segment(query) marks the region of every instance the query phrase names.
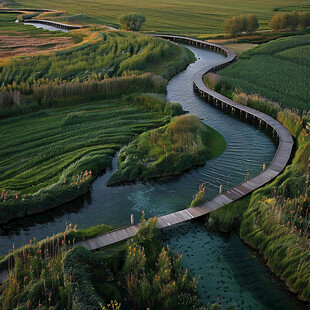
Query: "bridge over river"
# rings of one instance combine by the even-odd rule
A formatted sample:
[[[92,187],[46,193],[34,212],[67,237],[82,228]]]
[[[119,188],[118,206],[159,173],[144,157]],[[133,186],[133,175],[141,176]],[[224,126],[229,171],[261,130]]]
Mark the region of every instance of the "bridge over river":
[[[203,81],[203,76],[209,72],[213,72],[226,66],[235,61],[236,55],[233,51],[225,47],[200,40],[182,36],[164,35],[153,35],[165,39],[188,44],[207,49],[224,54],[226,58],[212,65],[201,68],[193,77],[193,85],[195,92],[210,104],[212,104],[226,112],[238,114],[246,119],[252,118],[253,120],[258,122],[260,126],[270,127],[277,138],[278,144],[276,153],[272,161],[266,169],[254,177],[216,196],[216,197],[200,206],[186,209],[166,215],[158,217],[157,223],[157,227],[162,229],[194,219],[201,217],[228,204],[237,200],[250,193],[269,182],[281,173],[286,166],[290,158],[294,142],[292,136],[284,126],[270,116],[251,108],[240,104],[233,101],[207,87]],[[104,247],[133,237],[140,227],[140,223],[117,229],[107,233],[78,243],[90,250],[96,250]]]

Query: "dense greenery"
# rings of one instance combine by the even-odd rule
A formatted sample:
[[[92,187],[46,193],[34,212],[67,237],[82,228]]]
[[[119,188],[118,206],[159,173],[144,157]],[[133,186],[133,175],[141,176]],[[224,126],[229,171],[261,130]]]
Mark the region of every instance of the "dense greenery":
[[[2,84],[2,89],[13,90],[18,89],[24,94],[31,93],[31,87],[34,85],[47,84],[51,81],[81,82],[87,80],[101,80],[108,77],[137,74],[147,72],[153,72],[158,75],[165,74],[165,69],[162,65],[166,67],[171,63],[177,63],[178,58],[183,58],[182,48],[176,46],[170,42],[166,41],[160,39],[138,34],[122,32],[107,32],[97,34],[93,34],[93,39],[72,48],[51,53],[47,55],[39,55],[22,59],[19,58],[13,59],[6,65],[0,67],[0,84]]]
[[[230,90],[231,96],[240,103],[247,104],[276,118],[288,129],[296,140],[297,148],[293,161],[275,181],[254,192],[241,222],[240,235],[247,243],[261,252],[271,269],[286,283],[290,290],[297,294],[299,298],[309,302],[310,298],[309,278],[310,262],[310,202],[309,198],[310,152],[310,137],[307,125],[310,119],[309,112],[309,89],[306,85],[305,80],[309,80],[309,72],[303,72],[302,68],[309,67],[308,47],[310,36],[303,36],[278,40],[264,45],[244,53],[239,64],[236,68],[237,74],[228,79],[235,87],[234,80],[240,84],[240,67],[250,82],[242,89],[248,92],[254,92],[259,86],[260,94],[270,98],[272,94],[278,92],[281,96],[272,98],[280,103],[275,103],[256,95],[249,95]],[[227,207],[228,213],[218,212],[210,216],[211,228],[226,227],[231,230],[231,219],[238,217],[238,209]],[[265,80],[261,80],[262,71],[267,61],[272,73],[265,74]],[[304,102],[299,102],[287,97],[288,91],[298,98],[304,98]],[[209,77],[207,81],[217,85],[219,77]],[[225,89],[226,93],[229,88],[226,78],[226,72],[230,71],[225,69],[222,72],[226,81]],[[256,73],[249,78],[247,72],[255,69]],[[289,75],[289,79],[282,79],[285,74]],[[295,68],[295,70],[286,70],[286,64],[290,69]],[[296,91],[293,85],[297,85]],[[285,109],[281,106],[290,107]],[[291,68],[290,64],[295,64]],[[230,212],[232,216],[228,216]]]
[[[74,2],[70,1],[55,0],[48,3],[48,8],[57,10],[61,9],[78,15],[85,14],[92,18],[96,18],[96,23],[107,24],[118,27],[118,15],[134,12],[146,16],[147,20],[143,28],[147,31],[154,31],[161,32],[198,34],[215,33],[221,33],[222,29],[223,21],[233,15],[246,15],[252,13],[258,16],[262,27],[267,29],[268,23],[276,11],[295,11],[309,10],[309,0],[297,0],[293,2],[290,0],[276,0],[272,1],[266,0],[252,1],[236,0],[229,1],[225,0],[214,1],[196,0],[172,0],[158,1],[154,0],[146,1],[140,1],[137,7],[137,0],[117,0],[110,2],[105,2],[103,7],[102,0],[94,0],[86,5],[84,1],[79,0]],[[42,8],[42,1],[38,0],[23,0],[22,5],[26,7]],[[86,25],[90,22],[86,20]]]
[[[131,307],[138,309],[142,309],[158,307],[162,309],[207,310],[199,296],[196,288],[197,279],[191,279],[188,273],[182,270],[181,257],[171,252],[168,247],[164,247],[160,242],[160,233],[156,226],[156,219],[151,219],[147,222],[143,221],[140,229],[132,241],[127,245],[123,243],[92,253],[80,245],[71,249],[72,241],[70,234],[76,233],[74,229],[67,229],[64,234],[50,238],[39,243],[34,242],[11,255],[10,263],[14,268],[0,289],[0,304],[2,309],[67,309],[120,309],[121,303],[126,302],[125,298],[129,300]],[[217,307],[211,309],[221,309]]]
[[[268,99],[281,103],[281,105],[302,110],[309,110],[310,91],[309,87],[310,67],[310,35],[305,35],[279,39],[257,47],[242,54],[239,61],[224,69],[220,73],[225,83],[230,85],[230,89],[235,89],[246,92],[248,94],[259,94]]]
[[[96,102],[87,104],[42,111],[0,121],[2,129],[0,135],[1,142],[0,151],[0,194],[1,222],[5,222],[13,218],[35,213],[60,204],[86,192],[90,184],[98,172],[109,166],[116,151],[122,145],[128,143],[133,136],[154,127],[158,127],[169,121],[172,106],[153,99],[149,105],[144,102],[148,100],[146,96],[140,100],[129,97],[125,100]]]
[[[252,33],[256,31],[259,27],[259,24],[257,16],[253,14],[249,14],[248,16],[243,16],[239,17],[235,16],[229,19],[226,19],[224,23],[223,28],[225,32],[230,34],[230,35],[234,36],[243,32]]]
[[[108,183],[111,185],[139,180],[144,181],[156,178],[164,178],[176,176],[195,166],[204,164],[206,160],[216,157],[223,152],[226,146],[224,138],[217,132],[201,122],[195,115],[183,115],[176,117],[166,126],[146,132],[141,135],[128,145],[121,150],[118,162],[119,166],[118,170],[113,173]],[[183,112],[180,110],[173,113],[177,115]]]
[[[296,131],[291,133],[297,134],[298,145],[298,149],[292,164],[288,166],[284,173],[280,176],[271,184],[257,191],[253,194],[249,208],[244,215],[244,219],[241,225],[240,236],[248,243],[259,250],[263,255],[267,261],[267,263],[276,274],[283,279],[291,290],[296,293],[302,300],[310,301],[310,289],[309,285],[310,269],[310,211],[309,207],[310,203],[309,196],[310,141],[309,134],[303,129],[299,134]]]
[[[127,30],[137,31],[141,29],[142,25],[146,20],[144,15],[140,15],[133,13],[130,14],[122,15],[119,17],[119,22],[121,26],[122,29]]]

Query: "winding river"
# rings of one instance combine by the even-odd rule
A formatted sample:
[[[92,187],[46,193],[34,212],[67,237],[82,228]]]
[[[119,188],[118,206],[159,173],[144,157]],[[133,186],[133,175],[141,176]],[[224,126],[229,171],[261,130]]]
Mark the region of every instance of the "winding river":
[[[34,237],[38,239],[63,231],[67,223],[77,224],[79,229],[86,228],[103,223],[119,227],[130,224],[130,214],[134,214],[137,220],[144,210],[147,217],[163,215],[183,209],[190,204],[193,195],[201,183],[206,182],[208,200],[218,193],[220,183],[224,186],[224,190],[241,182],[247,177],[255,175],[261,171],[263,164],[271,161],[276,150],[276,145],[266,133],[253,126],[228,115],[207,104],[193,93],[192,75],[202,67],[222,59],[223,55],[190,46],[189,48],[195,53],[197,61],[170,81],[167,90],[167,100],[181,102],[183,109],[199,116],[204,122],[218,131],[226,138],[227,148],[221,156],[207,162],[205,166],[192,170],[178,179],[165,182],[144,184],[140,183],[118,187],[109,188],[105,185],[112,171],[107,172],[95,180],[88,194],[62,207],[37,216],[27,218],[2,227],[0,239],[0,254],[6,253],[15,243],[15,248],[21,246]],[[188,269],[192,276],[201,276],[198,288],[206,304],[218,301],[226,306],[234,304],[240,309],[301,309],[305,307],[288,293],[273,277],[253,251],[243,244],[236,235],[227,236],[208,232],[202,223],[191,222],[164,230],[164,240],[173,250],[183,254],[184,267]],[[112,170],[116,169],[117,157],[114,157]]]

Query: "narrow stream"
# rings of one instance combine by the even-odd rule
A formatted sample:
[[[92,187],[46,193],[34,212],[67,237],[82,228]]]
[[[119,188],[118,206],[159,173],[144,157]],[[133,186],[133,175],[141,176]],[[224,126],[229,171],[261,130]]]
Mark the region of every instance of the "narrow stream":
[[[144,184],[140,183],[118,187],[107,188],[106,182],[111,174],[111,170],[96,179],[87,195],[60,208],[15,222],[1,228],[0,245],[0,255],[6,253],[14,243],[16,248],[25,244],[34,237],[38,239],[63,231],[67,223],[77,224],[79,230],[103,223],[119,227],[130,224],[130,214],[134,214],[136,219],[140,218],[141,212],[145,211],[147,217],[163,215],[183,209],[190,204],[193,194],[197,192],[199,185],[204,182],[207,189],[207,199],[214,197],[218,192],[220,183],[224,185],[224,189],[231,187],[243,181],[246,176],[254,176],[262,170],[262,165],[271,161],[276,151],[276,146],[267,134],[251,125],[225,114],[204,102],[193,93],[192,76],[201,67],[219,60],[225,56],[193,47],[188,47],[195,53],[197,61],[170,81],[167,90],[167,100],[181,102],[183,109],[199,116],[204,122],[218,131],[226,138],[227,148],[221,156],[207,162],[205,166],[194,169],[175,180],[164,182]],[[277,282],[251,250],[243,244],[237,236],[225,236],[208,232],[202,223],[187,223],[164,231],[165,242],[174,250],[183,254],[185,268],[194,276],[201,275],[198,289],[206,303],[218,301],[225,305],[235,304],[240,309],[303,309],[302,305]],[[113,161],[113,170],[117,168],[117,157]]]

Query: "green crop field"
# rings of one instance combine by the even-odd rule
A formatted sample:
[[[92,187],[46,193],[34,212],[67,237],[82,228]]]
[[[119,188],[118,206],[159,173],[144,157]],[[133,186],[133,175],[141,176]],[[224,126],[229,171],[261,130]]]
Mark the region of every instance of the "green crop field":
[[[116,151],[122,145],[129,142],[132,137],[151,128],[158,127],[169,120],[169,113],[162,113],[166,103],[154,102],[154,109],[133,102],[131,98],[126,101],[115,101],[91,103],[84,105],[42,111],[0,121],[1,132],[0,137],[0,206],[2,223],[6,218],[38,211],[61,203],[85,192],[96,174],[110,165],[112,158]],[[162,112],[158,107],[162,105]],[[15,212],[13,206],[17,206]]]
[[[295,108],[301,110],[309,110],[310,94],[309,82],[310,78],[310,35],[305,35],[279,39],[257,47],[242,54],[239,61],[219,72],[226,82],[227,81],[232,89],[236,88],[249,94],[258,94],[270,100],[278,102],[284,106]]]
[[[259,1],[255,0],[234,0],[230,1],[222,0],[217,1],[205,0],[161,0],[157,1],[153,0],[146,1],[124,0],[106,1],[96,0],[88,1],[56,0],[51,2],[43,3],[39,0],[25,0],[20,3],[23,7],[39,8],[45,6],[51,9],[59,10],[60,9],[65,10],[74,15],[85,14],[92,18],[96,19],[97,23],[108,24],[114,26],[118,26],[118,16],[125,13],[132,12],[146,15],[146,22],[142,30],[151,31],[198,34],[215,33],[221,33],[224,19],[236,15],[243,15],[251,13],[256,14],[261,22],[262,28],[266,28],[270,20],[276,11],[286,11],[299,10],[301,11],[310,10],[309,0],[297,0],[293,3],[289,0],[277,0],[273,1],[263,0]],[[85,15],[81,22],[85,20]]]
[[[19,23],[15,22],[17,18],[17,14],[11,13],[2,13],[4,14],[0,14],[0,33],[2,34],[17,35],[29,35],[32,37],[38,35],[51,36],[55,37],[56,36],[66,36],[70,37],[72,35],[70,34],[59,31],[50,31],[39,28],[37,28],[31,25],[24,25],[23,23]]]

